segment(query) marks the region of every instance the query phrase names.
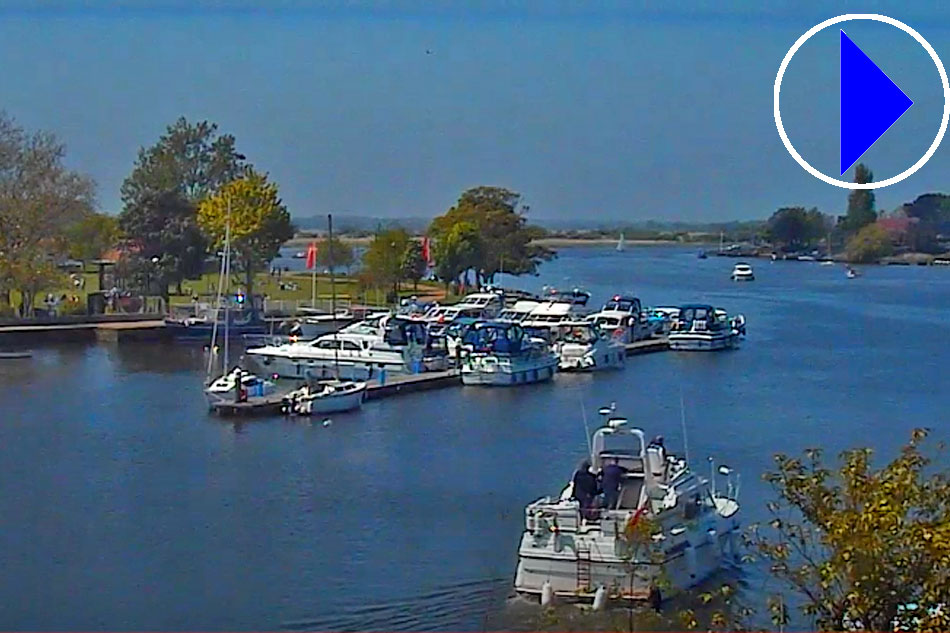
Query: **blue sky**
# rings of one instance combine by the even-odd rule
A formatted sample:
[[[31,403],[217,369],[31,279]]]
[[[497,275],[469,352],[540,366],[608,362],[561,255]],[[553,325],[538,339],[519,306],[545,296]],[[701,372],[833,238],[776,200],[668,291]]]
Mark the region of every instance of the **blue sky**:
[[[505,185],[523,193],[534,217],[637,221],[650,219],[706,221],[765,217],[778,207],[797,203],[840,213],[848,193],[807,175],[784,150],[772,119],[772,84],[783,55],[801,33],[822,20],[850,11],[885,13],[915,27],[950,63],[950,9],[921,2],[869,2],[695,3],[631,2],[539,2],[491,0],[480,2],[260,2],[233,0],[150,3],[46,2],[41,10],[17,0],[0,3],[0,106],[27,127],[52,130],[68,144],[70,164],[97,179],[102,209],[119,210],[119,187],[141,145],[150,145],[177,116],[212,120],[237,137],[239,149],[280,184],[283,198],[294,215],[336,214],[432,216],[445,210],[464,188],[480,184]],[[882,24],[848,23],[845,31],[916,103],[864,158],[880,180],[904,170],[924,152],[937,130],[942,104],[936,69],[925,52],[906,35]],[[783,86],[783,118],[792,141],[813,165],[834,176],[838,158],[838,31],[832,27],[810,41],[793,60]],[[950,152],[945,144],[925,167],[905,182],[876,192],[881,207],[889,209],[926,191],[949,190]]]

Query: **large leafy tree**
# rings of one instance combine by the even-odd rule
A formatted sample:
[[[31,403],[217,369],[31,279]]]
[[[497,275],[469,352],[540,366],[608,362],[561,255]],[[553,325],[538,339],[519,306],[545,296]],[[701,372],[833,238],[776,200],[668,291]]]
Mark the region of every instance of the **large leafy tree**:
[[[394,301],[398,296],[398,289],[399,283],[403,278],[403,256],[411,240],[409,235],[403,228],[395,228],[378,233],[370,244],[363,256],[363,263],[364,273],[370,283],[377,287],[390,289]]]
[[[771,573],[781,580],[820,630],[836,631],[853,630],[884,631],[898,630],[947,631],[950,623],[950,478],[921,450],[926,431],[916,430],[894,461],[875,469],[869,448],[843,452],[837,469],[826,467],[819,449],[808,450],[802,458],[776,455],[776,470],[765,475],[778,497],[768,504],[773,519],[765,526],[755,526],[749,543],[770,565]]]
[[[429,228],[428,234],[437,242],[446,238],[457,224],[466,223],[476,227],[481,239],[481,246],[478,250],[477,259],[471,264],[482,281],[491,282],[499,271],[514,274],[534,273],[541,262],[554,255],[550,250],[532,243],[536,233],[528,227],[525,215],[527,207],[521,204],[521,195],[503,187],[481,186],[464,191],[456,204],[443,215],[435,218]]]
[[[331,247],[331,242],[328,237],[316,242],[317,250],[316,265],[321,268],[333,268],[337,269],[342,268],[348,269],[355,261],[355,255],[353,247],[348,243],[335,236],[332,239],[332,250]]]
[[[802,207],[785,207],[777,210],[768,220],[766,230],[769,237],[774,243],[790,249],[799,249],[810,245],[825,235],[828,225],[825,217],[815,208],[808,210]]]
[[[124,269],[127,277],[131,282],[140,287],[149,282],[156,284],[167,301],[169,284],[177,284],[180,295],[182,280],[200,274],[205,256],[207,243],[195,220],[195,206],[176,190],[148,193],[127,206],[119,218],[119,226],[125,236],[128,247],[128,260]]]
[[[875,207],[875,199],[873,190],[867,189],[854,189],[848,195],[847,215],[842,219],[842,228],[849,233],[856,233],[866,226],[875,222],[877,218]],[[863,184],[873,182],[873,174],[865,164],[859,163],[855,169],[854,183]]]
[[[122,184],[121,193],[124,208],[119,221],[133,245],[129,254],[131,267],[136,270],[147,268],[156,256],[162,260],[160,271],[162,278],[180,285],[183,280],[200,275],[203,261],[197,253],[203,254],[207,247],[196,223],[196,209],[198,203],[241,175],[248,168],[244,156],[236,152],[234,136],[219,133],[216,124],[205,121],[192,123],[182,117],[172,124],[153,146],[140,149],[132,172]]]
[[[244,274],[247,293],[252,295],[255,272],[261,270],[277,256],[281,245],[293,236],[294,232],[289,213],[279,197],[277,185],[269,181],[267,176],[248,168],[243,176],[223,186],[218,193],[202,200],[198,208],[198,224],[216,248],[222,248],[229,224],[233,261]]]
[[[10,290],[18,290],[21,295],[21,311],[25,316],[31,313],[35,295],[56,282],[59,277],[54,260],[68,251],[67,230],[93,210],[95,186],[91,179],[64,166],[65,147],[52,134],[41,132],[28,133],[0,111],[0,292],[9,302]]]
[[[461,221],[454,224],[445,231],[441,233],[433,248],[436,275],[445,282],[446,286],[452,281],[457,281],[462,273],[478,266],[482,258],[484,243],[477,225],[472,222]]]

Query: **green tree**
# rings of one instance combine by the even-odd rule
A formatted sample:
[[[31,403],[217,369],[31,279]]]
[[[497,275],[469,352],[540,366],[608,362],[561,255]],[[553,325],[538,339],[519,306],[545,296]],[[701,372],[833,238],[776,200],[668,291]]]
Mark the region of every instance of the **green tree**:
[[[807,450],[802,459],[776,455],[777,470],[764,476],[778,497],[767,505],[773,519],[765,526],[753,526],[749,544],[770,566],[771,573],[790,591],[820,631],[877,630],[949,631],[950,615],[945,608],[950,602],[950,473],[938,470],[920,448],[927,432],[917,429],[895,459],[877,470],[871,466],[871,449],[845,450],[835,471],[824,465],[820,449]],[[905,609],[910,605],[920,605],[914,612]],[[942,605],[942,614],[929,609]]]
[[[857,263],[867,263],[874,262],[893,253],[893,248],[890,236],[884,228],[877,224],[871,224],[864,227],[848,241],[846,248],[846,256],[849,261]]]
[[[815,208],[808,210],[802,207],[786,207],[776,211],[767,222],[766,231],[768,238],[774,243],[791,250],[798,250],[811,245],[826,234],[828,226],[826,218]]]
[[[114,216],[101,213],[89,212],[67,229],[65,237],[67,241],[68,253],[71,258],[82,261],[86,261],[100,258],[106,251],[117,246],[121,232],[119,228],[118,219]]]
[[[223,186],[218,193],[203,200],[198,206],[198,224],[216,248],[223,248],[228,225],[230,225],[231,249],[239,269],[244,272],[246,291],[249,296],[253,295],[254,274],[268,265],[279,253],[280,246],[295,234],[289,213],[279,197],[277,185],[268,181],[267,176],[248,168],[243,176]]]
[[[167,128],[154,146],[140,149],[132,172],[121,185],[121,195],[124,206],[128,207],[141,202],[144,197],[175,191],[185,200],[195,204],[218,191],[221,187],[241,176],[246,168],[245,157],[236,151],[234,136],[227,134],[219,134],[217,125],[206,121],[191,124],[186,118],[182,117]]]
[[[395,228],[378,233],[370,244],[363,256],[363,263],[364,271],[369,280],[374,286],[391,289],[393,300],[398,300],[399,283],[403,277],[402,264],[403,256],[411,239],[408,233],[403,228]]]
[[[181,281],[201,275],[208,243],[197,225],[194,205],[176,191],[148,193],[130,204],[119,216],[119,227],[126,237],[127,253],[123,268],[127,280],[134,286],[149,292],[153,290],[145,285],[158,286],[161,295],[168,301],[168,284],[176,284],[181,295]]]
[[[484,242],[477,226],[473,222],[461,221],[454,224],[440,235],[439,239],[434,243],[433,250],[436,275],[445,282],[446,288],[451,281],[457,281],[462,273],[478,266],[482,258]]]
[[[532,243],[538,232],[528,227],[525,214],[529,208],[521,204],[521,194],[501,187],[481,186],[464,191],[457,203],[444,214],[434,219],[429,228],[428,233],[436,243],[447,236],[455,225],[464,222],[475,226],[481,238],[481,246],[478,250],[476,259],[472,264],[481,281],[491,283],[499,271],[517,275],[534,273],[541,262],[554,256],[551,250]]]
[[[0,295],[9,303],[11,290],[19,290],[21,297],[21,313],[25,316],[31,313],[36,294],[58,281],[60,276],[55,266],[55,259],[66,254],[68,242],[66,231],[93,210],[95,185],[91,179],[64,166],[65,148],[52,134],[44,132],[28,133],[11,118],[0,111]]]
[[[317,242],[317,249],[316,265],[321,268],[330,268],[331,266],[335,269],[343,268],[348,269],[355,261],[355,256],[353,247],[348,243],[343,241],[335,235],[332,240],[332,261],[331,256],[330,242],[327,237]]]
[[[414,292],[418,287],[418,282],[426,272],[427,264],[423,257],[422,246],[420,242],[414,239],[409,241],[402,255],[400,264],[401,268],[401,279],[408,281],[412,280]]]
[[[877,218],[877,214],[875,210],[875,197],[872,189],[856,189],[849,192],[848,199],[847,213],[842,222],[842,229],[847,233],[856,233],[866,226],[875,222]],[[865,164],[859,163],[855,169],[854,183],[865,184],[873,182],[873,174]]]
[[[236,152],[234,136],[219,133],[216,124],[203,121],[194,124],[182,117],[172,124],[153,146],[140,149],[132,172],[122,184],[121,193],[123,204],[120,223],[125,233],[137,244],[128,254],[130,269],[152,272],[154,257],[161,259],[159,274],[165,282],[177,283],[180,295],[182,280],[198,276],[202,271],[203,256],[207,249],[207,244],[196,222],[196,211],[198,203],[241,175],[248,169],[244,156]]]

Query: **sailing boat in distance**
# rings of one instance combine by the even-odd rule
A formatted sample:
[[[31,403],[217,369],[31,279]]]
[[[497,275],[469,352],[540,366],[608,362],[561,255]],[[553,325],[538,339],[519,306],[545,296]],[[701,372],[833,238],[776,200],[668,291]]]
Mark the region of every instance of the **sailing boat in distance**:
[[[621,231],[618,243],[617,242],[616,248],[617,252],[624,252],[625,248],[625,246],[624,233]]]

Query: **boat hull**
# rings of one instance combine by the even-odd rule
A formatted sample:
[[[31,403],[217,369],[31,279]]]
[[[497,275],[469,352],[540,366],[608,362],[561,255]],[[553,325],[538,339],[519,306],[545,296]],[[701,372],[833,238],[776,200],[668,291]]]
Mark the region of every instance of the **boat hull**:
[[[366,386],[363,382],[359,387],[344,393],[335,393],[330,395],[312,398],[303,403],[297,408],[296,413],[303,415],[319,415],[349,411],[361,408],[366,392]]]
[[[723,333],[679,333],[673,332],[668,337],[670,349],[676,351],[717,351],[738,348],[740,336],[737,332]]]
[[[558,361],[556,357],[552,355],[534,362],[500,362],[494,357],[483,357],[474,362],[470,360],[463,362],[461,377],[463,385],[510,386],[528,384],[550,380],[554,375],[557,369]]]
[[[616,348],[577,356],[561,356],[558,366],[559,371],[568,372],[588,372],[609,369],[618,369],[625,366],[625,351],[622,346],[616,346]]]

